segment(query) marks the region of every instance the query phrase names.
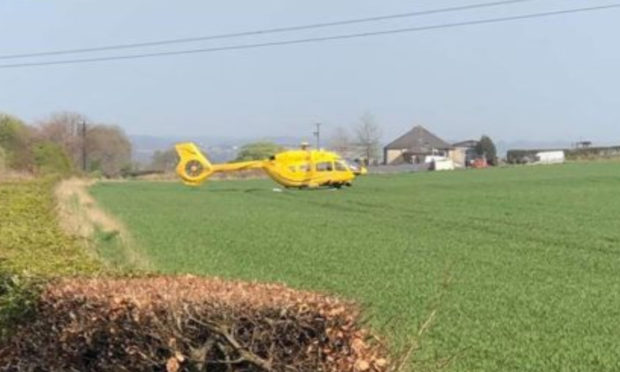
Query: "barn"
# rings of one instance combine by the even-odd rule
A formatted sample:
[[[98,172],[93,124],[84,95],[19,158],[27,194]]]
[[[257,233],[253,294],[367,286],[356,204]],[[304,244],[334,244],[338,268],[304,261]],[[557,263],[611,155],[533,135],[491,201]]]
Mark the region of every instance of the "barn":
[[[407,163],[412,164],[419,164],[424,162],[426,157],[431,155],[438,156],[449,157],[453,146],[432,133],[422,126],[416,126],[409,131],[393,141],[384,147],[384,164],[389,165],[395,165]]]
[[[475,140],[466,140],[468,141],[463,141],[452,144],[453,148],[451,152],[451,158],[454,162],[457,167],[466,167],[471,165],[474,160],[480,158],[476,151],[479,141]]]

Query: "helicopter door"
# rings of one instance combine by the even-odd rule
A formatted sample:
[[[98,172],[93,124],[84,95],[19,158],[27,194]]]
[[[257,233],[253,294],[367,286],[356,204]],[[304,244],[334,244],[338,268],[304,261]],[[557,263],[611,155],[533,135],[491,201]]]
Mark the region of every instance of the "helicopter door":
[[[311,167],[309,163],[302,163],[297,166],[297,174],[301,179],[306,180],[310,178],[311,176]]]

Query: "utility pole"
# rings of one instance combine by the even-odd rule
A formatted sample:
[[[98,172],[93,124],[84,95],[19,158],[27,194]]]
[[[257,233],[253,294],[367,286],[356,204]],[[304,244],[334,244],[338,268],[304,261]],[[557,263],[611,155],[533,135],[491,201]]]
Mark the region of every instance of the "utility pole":
[[[316,131],[313,132],[316,138],[316,149],[319,150],[320,148],[320,128],[322,124],[323,123],[316,123]]]
[[[87,166],[87,159],[86,138],[86,133],[87,129],[86,122],[82,120],[82,126],[81,130],[82,138],[82,168],[83,172],[86,172]]]

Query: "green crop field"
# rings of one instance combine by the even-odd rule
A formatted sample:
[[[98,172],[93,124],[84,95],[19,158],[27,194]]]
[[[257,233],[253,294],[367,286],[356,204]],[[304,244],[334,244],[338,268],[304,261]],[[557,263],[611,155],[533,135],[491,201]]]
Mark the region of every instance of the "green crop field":
[[[56,218],[56,209],[52,190],[54,183],[54,179],[41,179],[37,180],[7,181],[0,182],[0,275],[5,270],[12,273],[26,272],[32,274],[47,276],[86,274],[98,272],[101,268],[94,254],[90,254],[76,240],[66,236],[59,227]]]
[[[374,325],[388,333],[395,346],[414,333],[434,308],[438,312],[415,357],[418,368],[434,367],[436,363],[453,357],[449,370],[595,371],[620,369],[620,163],[506,168],[478,171],[368,176],[357,180],[353,188],[339,191],[272,191],[277,186],[268,180],[210,182],[206,187],[191,189],[177,183],[134,182],[98,184],[90,190],[106,209],[122,219],[158,271],[201,274],[287,283],[291,286],[333,292],[365,304]]]

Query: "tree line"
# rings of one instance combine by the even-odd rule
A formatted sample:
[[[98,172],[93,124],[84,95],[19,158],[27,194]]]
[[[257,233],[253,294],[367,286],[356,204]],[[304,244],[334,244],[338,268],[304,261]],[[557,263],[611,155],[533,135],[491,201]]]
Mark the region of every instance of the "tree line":
[[[328,137],[327,142],[328,148],[348,158],[356,158],[362,160],[366,163],[379,161],[380,151],[381,130],[372,114],[368,113],[362,116],[358,122],[353,125],[351,129],[340,126],[335,128]],[[261,141],[245,144],[239,150],[235,161],[244,161],[265,159],[272,155],[285,150],[284,146],[268,141]],[[155,154],[153,163],[158,165],[165,162],[164,158],[170,162],[172,156],[165,157],[165,153]]]
[[[330,131],[327,140],[328,148],[338,153],[345,158],[358,160],[365,164],[380,164],[382,160],[381,142],[382,132],[381,127],[373,115],[367,112],[359,118],[359,120],[349,127],[337,126]],[[268,141],[258,141],[245,144],[239,148],[236,158],[230,161],[236,162],[240,161],[261,160],[287,149],[283,145]],[[173,172],[180,159],[173,147],[165,150],[158,150],[153,153],[149,164],[145,165],[143,172]],[[473,150],[478,158],[484,158],[489,165],[495,165],[497,161],[496,149],[492,140],[487,136],[483,135]],[[73,159],[80,159],[79,153]],[[68,120],[60,120],[64,123]]]
[[[334,129],[327,139],[328,148],[348,158],[359,159],[367,164],[379,162],[381,153],[380,149],[381,131],[380,127],[372,114],[366,113],[349,129],[341,126]],[[262,160],[287,149],[284,146],[270,141],[258,141],[245,144],[239,148],[236,158],[231,161],[236,162],[256,160]],[[174,170],[179,159],[175,150],[172,148],[167,150],[157,151],[152,155],[148,169],[156,171],[169,172]]]
[[[132,166],[131,160],[132,148],[130,141],[122,129],[114,125],[92,122],[82,114],[71,112],[52,113],[48,118],[30,124],[13,115],[0,113],[0,172],[9,169],[37,174],[55,173],[60,174],[83,173],[97,174],[108,177],[117,177],[131,170]]]

